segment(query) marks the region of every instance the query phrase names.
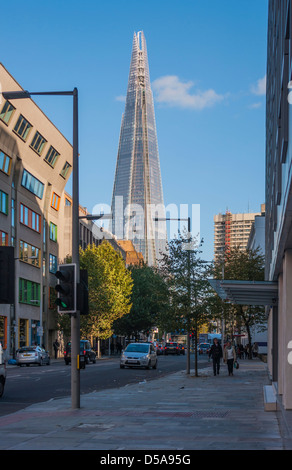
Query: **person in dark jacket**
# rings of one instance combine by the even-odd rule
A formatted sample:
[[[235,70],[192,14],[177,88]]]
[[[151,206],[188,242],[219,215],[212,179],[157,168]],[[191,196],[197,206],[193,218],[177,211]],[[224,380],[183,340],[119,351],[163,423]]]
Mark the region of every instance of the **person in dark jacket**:
[[[214,338],[213,343],[213,344],[211,347],[209,354],[209,358],[212,357],[213,362],[213,366],[214,376],[216,376],[216,372],[219,376],[220,364],[220,359],[223,357],[222,348],[217,338]]]

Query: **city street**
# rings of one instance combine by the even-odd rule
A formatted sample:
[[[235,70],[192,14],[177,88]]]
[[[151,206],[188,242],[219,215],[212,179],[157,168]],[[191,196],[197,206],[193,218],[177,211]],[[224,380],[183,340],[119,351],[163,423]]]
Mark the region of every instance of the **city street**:
[[[0,417],[22,409],[32,404],[47,401],[54,398],[68,397],[71,393],[71,366],[66,366],[62,359],[52,360],[50,366],[35,366],[25,367],[9,366],[7,372],[7,380],[4,395],[1,400]],[[154,370],[152,369],[148,370],[136,368],[119,369],[119,356],[115,356],[98,360],[95,364],[89,363],[84,370],[80,370],[81,394],[82,394],[114,388],[122,387],[128,384],[138,383],[145,380],[153,380],[171,373],[186,369],[187,355],[174,356],[170,355],[166,356],[158,356],[158,367]],[[207,356],[199,356],[200,367],[203,367],[207,360]],[[194,356],[192,353],[190,361],[194,362]]]

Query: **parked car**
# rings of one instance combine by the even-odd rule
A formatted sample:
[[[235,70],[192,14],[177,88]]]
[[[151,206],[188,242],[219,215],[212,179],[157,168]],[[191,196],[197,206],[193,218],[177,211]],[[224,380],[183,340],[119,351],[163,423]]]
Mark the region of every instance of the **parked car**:
[[[29,366],[32,364],[37,364],[40,366],[44,364],[50,365],[50,357],[49,353],[39,346],[26,346],[17,350],[16,355],[16,362],[18,366],[24,365]]]
[[[198,349],[199,354],[209,354],[211,346],[210,343],[200,343]]]
[[[96,363],[96,353],[91,347],[91,343],[87,340],[80,340],[80,355],[85,356],[85,360],[86,364],[87,364],[91,363],[89,362]],[[64,351],[64,359],[67,366],[71,361],[71,342],[68,342]]]
[[[158,344],[157,346],[156,353],[157,351],[157,355],[163,355],[164,353],[164,346],[162,344]]]
[[[120,368],[131,367],[145,367],[147,370],[151,367],[156,370],[157,366],[157,355],[153,345],[148,343],[130,343],[122,353],[120,360]]]
[[[184,344],[179,344],[179,348],[180,354],[181,354],[185,355],[186,347]]]
[[[169,342],[165,344],[164,353],[166,355],[171,354],[175,354],[179,355],[180,353],[179,347],[177,342]]]

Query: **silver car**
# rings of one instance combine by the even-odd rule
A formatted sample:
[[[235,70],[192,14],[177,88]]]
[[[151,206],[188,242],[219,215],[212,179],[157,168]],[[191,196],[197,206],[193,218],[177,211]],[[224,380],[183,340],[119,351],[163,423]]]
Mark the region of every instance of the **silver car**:
[[[16,357],[17,365],[20,366],[24,365],[28,366],[31,364],[37,364],[40,366],[44,364],[50,365],[50,358],[49,353],[39,346],[32,346],[30,347],[26,346],[17,350]]]
[[[125,366],[130,367],[145,367],[147,370],[151,367],[156,370],[157,366],[157,355],[153,345],[148,343],[130,343],[122,353],[120,361],[120,368],[124,368]]]

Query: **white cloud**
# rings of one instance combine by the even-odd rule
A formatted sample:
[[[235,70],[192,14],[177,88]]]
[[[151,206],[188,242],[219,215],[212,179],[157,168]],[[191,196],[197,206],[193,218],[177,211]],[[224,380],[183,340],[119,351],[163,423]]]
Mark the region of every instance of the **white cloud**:
[[[262,105],[262,103],[260,102],[256,102],[258,103],[254,103],[248,106],[249,109],[257,109],[261,107]]]
[[[224,99],[224,96],[218,94],[212,89],[204,91],[198,90],[194,93],[189,92],[194,85],[194,82],[190,81],[186,82],[181,81],[178,76],[172,75],[168,76],[164,76],[157,79],[152,83],[152,86],[155,96],[157,102],[166,104],[170,106],[200,110],[213,106]]]
[[[118,96],[114,99],[117,101],[124,102],[126,101],[126,96],[122,95]]]
[[[256,85],[252,85],[251,89],[252,93],[259,96],[261,95],[265,95],[266,93],[266,74],[265,76],[257,81]]]

